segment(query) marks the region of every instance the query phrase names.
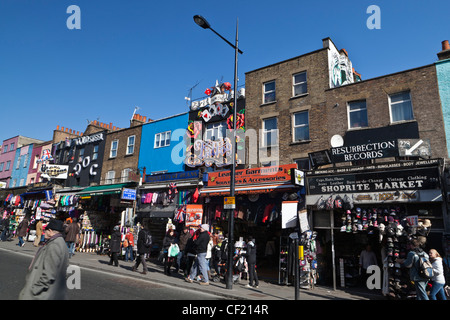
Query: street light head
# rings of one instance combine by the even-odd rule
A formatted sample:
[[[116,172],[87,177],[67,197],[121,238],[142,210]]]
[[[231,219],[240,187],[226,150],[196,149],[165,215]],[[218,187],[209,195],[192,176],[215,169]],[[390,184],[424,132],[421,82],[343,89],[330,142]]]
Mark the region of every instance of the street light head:
[[[211,28],[210,27],[210,25],[205,18],[199,15],[196,15],[193,17],[196,24],[205,29]]]

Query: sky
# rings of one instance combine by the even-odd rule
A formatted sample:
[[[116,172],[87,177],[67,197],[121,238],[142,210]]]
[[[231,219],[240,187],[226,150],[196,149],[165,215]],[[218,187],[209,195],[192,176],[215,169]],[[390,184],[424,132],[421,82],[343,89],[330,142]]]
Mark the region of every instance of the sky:
[[[154,120],[189,111],[185,98],[192,88],[192,99],[205,97],[204,91],[214,85],[216,80],[233,83],[234,71],[234,49],[210,30],[200,28],[193,22],[193,16],[199,14],[206,18],[213,29],[234,44],[238,21],[239,47],[243,52],[238,58],[239,86],[245,86],[245,73],[259,68],[322,48],[322,39],[330,37],[339,49],[345,48],[354,67],[363,80],[434,63],[441,48],[441,42],[450,38],[450,1],[384,0],[301,1],[233,0],[223,1],[135,0],[0,0],[0,144],[5,140],[18,135],[47,141],[52,139],[53,131],[59,126],[82,132],[90,121],[96,120],[122,128],[128,127],[135,107],[139,107],[138,113]],[[367,12],[370,5],[379,7],[379,29],[368,29],[367,20],[373,22],[373,11]],[[79,29],[68,29],[67,22],[74,23],[74,12],[66,9],[75,4],[80,10]]]

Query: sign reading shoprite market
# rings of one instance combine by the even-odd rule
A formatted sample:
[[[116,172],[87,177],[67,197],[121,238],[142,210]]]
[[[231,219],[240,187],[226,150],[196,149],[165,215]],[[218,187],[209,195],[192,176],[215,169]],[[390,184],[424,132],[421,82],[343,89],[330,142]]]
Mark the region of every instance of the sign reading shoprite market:
[[[435,189],[439,188],[439,173],[437,168],[417,168],[412,170],[372,172],[364,173],[346,174],[327,176],[317,176],[307,177],[309,192],[310,195],[319,194],[344,193],[358,193],[365,192],[388,191],[415,190]]]
[[[398,151],[397,140],[389,140],[387,141],[377,142],[373,142],[362,144],[346,146],[343,146],[331,148],[331,158],[334,163],[354,161],[363,160],[367,160],[383,158],[392,157],[398,156]]]

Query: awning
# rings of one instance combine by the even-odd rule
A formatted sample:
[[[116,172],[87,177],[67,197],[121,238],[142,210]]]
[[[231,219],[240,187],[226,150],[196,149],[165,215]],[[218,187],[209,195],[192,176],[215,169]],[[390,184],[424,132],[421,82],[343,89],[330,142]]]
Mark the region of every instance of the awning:
[[[252,194],[273,192],[280,191],[280,192],[285,191],[289,189],[293,189],[298,188],[292,184],[268,184],[266,185],[255,185],[235,186],[235,194]],[[226,196],[230,194],[230,187],[206,187],[200,190],[200,196]]]
[[[172,204],[166,207],[162,206],[146,205],[141,205],[141,206],[137,208],[137,217],[140,218],[173,218],[174,215],[178,207],[177,205]]]
[[[119,184],[104,185],[96,186],[92,186],[85,189],[76,194],[82,198],[88,198],[94,196],[99,196],[108,195],[119,194],[121,193],[123,188],[127,187],[131,187],[129,183],[123,183]]]

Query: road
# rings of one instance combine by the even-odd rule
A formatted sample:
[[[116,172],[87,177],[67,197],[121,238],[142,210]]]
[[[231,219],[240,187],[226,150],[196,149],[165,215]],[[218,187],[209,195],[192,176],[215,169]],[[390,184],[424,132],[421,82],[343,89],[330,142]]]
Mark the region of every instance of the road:
[[[81,268],[79,271],[81,283],[80,289],[74,289],[68,290],[68,299],[73,300],[181,300],[185,299],[194,300],[217,300],[221,298],[194,290],[190,290],[135,278],[87,268]],[[24,286],[27,269],[33,258],[28,255],[0,250],[0,300],[17,300],[20,291]]]

